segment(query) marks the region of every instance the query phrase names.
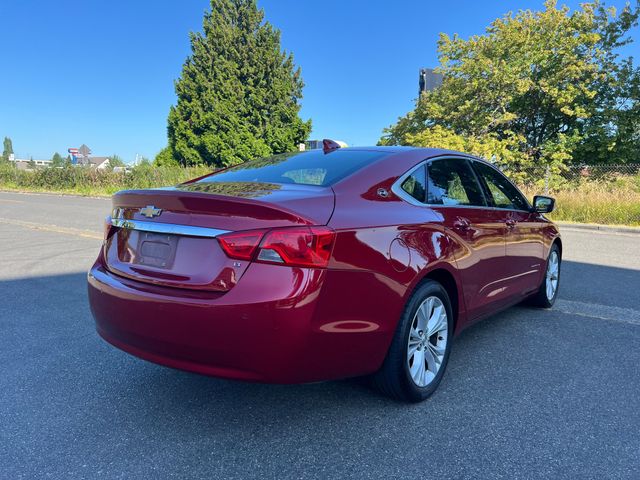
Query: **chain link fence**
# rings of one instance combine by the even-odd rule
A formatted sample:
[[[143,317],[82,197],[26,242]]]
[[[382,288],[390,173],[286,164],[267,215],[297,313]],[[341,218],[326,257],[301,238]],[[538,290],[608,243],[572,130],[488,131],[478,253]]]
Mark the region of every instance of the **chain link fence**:
[[[529,199],[538,194],[547,194],[556,198],[556,210],[549,216],[555,220],[568,221],[572,222],[640,226],[640,162],[621,165],[578,165],[555,167],[544,167],[516,168],[507,166],[502,169],[521,189]]]
[[[600,187],[612,190],[619,189],[626,189],[635,190],[640,194],[640,163],[631,163],[620,165],[577,165],[554,167],[521,167],[505,166],[500,168],[516,183],[527,190],[536,188],[546,194],[564,190],[575,190],[585,186]]]

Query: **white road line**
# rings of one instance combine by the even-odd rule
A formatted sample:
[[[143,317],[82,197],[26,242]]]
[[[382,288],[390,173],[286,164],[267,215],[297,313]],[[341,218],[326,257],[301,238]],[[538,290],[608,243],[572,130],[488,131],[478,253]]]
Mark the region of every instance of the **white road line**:
[[[31,229],[57,233],[101,240],[103,235],[93,231],[79,229],[48,224],[44,224],[33,222],[29,222],[5,218],[0,217],[0,224],[5,224],[18,226]]]
[[[576,301],[558,299],[552,309],[563,313],[577,315],[592,318],[626,323],[636,325],[640,325],[640,311],[634,309],[594,304]]]

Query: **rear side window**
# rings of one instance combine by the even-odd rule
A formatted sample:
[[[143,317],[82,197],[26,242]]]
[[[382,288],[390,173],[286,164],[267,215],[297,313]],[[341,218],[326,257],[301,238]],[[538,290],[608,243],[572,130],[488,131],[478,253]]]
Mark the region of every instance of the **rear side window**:
[[[401,187],[404,191],[418,201],[424,203],[426,198],[426,170],[424,165],[422,165],[413,172],[402,182]]]
[[[428,163],[427,203],[437,205],[454,206],[458,205],[465,206],[485,206],[486,204],[481,188],[472,169],[467,161],[463,159],[448,158],[444,159],[434,160]]]
[[[361,150],[353,150],[346,148],[325,153],[321,150],[315,150],[307,152],[298,152],[283,154],[244,163],[213,174],[198,181],[197,183],[216,182],[254,182],[284,184],[297,184],[323,186],[329,186],[369,164],[389,154],[388,152]]]
[[[479,175],[484,181],[491,196],[495,207],[508,209],[529,211],[528,202],[510,182],[505,176],[490,166],[480,162],[474,162],[474,166]]]

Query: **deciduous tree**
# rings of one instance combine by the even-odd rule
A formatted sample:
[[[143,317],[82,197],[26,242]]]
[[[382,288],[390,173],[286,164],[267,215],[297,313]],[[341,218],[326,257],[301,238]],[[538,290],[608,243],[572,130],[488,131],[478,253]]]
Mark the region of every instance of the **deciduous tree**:
[[[622,162],[636,160],[640,141],[640,73],[630,59],[620,59],[619,48],[629,42],[628,32],[638,21],[638,7],[626,6],[620,13],[598,1],[582,4],[580,9],[571,11],[566,7],[558,7],[556,1],[547,0],[543,11],[520,11],[495,20],[483,35],[473,36],[467,40],[442,34],[438,43],[440,65],[438,69],[445,77],[439,88],[421,95],[415,109],[385,131],[381,144],[403,144],[461,149],[491,158],[514,167],[549,166],[556,168],[571,162]]]

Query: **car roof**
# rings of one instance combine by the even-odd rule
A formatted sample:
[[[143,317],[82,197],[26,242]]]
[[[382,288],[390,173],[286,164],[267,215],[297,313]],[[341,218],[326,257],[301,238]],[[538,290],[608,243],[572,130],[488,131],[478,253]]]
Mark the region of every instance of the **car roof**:
[[[372,146],[368,147],[362,146],[360,147],[345,147],[350,150],[359,151],[377,151],[386,152],[390,155],[392,155],[411,152],[412,153],[420,152],[424,157],[424,159],[441,156],[451,155],[456,157],[460,157],[482,161],[488,163],[487,160],[468,153],[446,149],[425,147],[399,146]]]
[[[374,177],[380,176],[377,181],[382,181],[390,176],[401,175],[418,164],[422,162],[438,158],[449,158],[460,161],[469,160],[481,162],[494,168],[498,168],[489,161],[471,154],[463,152],[439,148],[400,146],[363,146],[359,147],[347,147],[343,150],[356,151],[368,151],[385,152],[386,154],[342,179],[338,180],[335,185],[352,182],[354,178],[356,178],[363,174],[366,176],[373,172]],[[379,169],[381,164],[393,165],[392,170],[384,169]]]

